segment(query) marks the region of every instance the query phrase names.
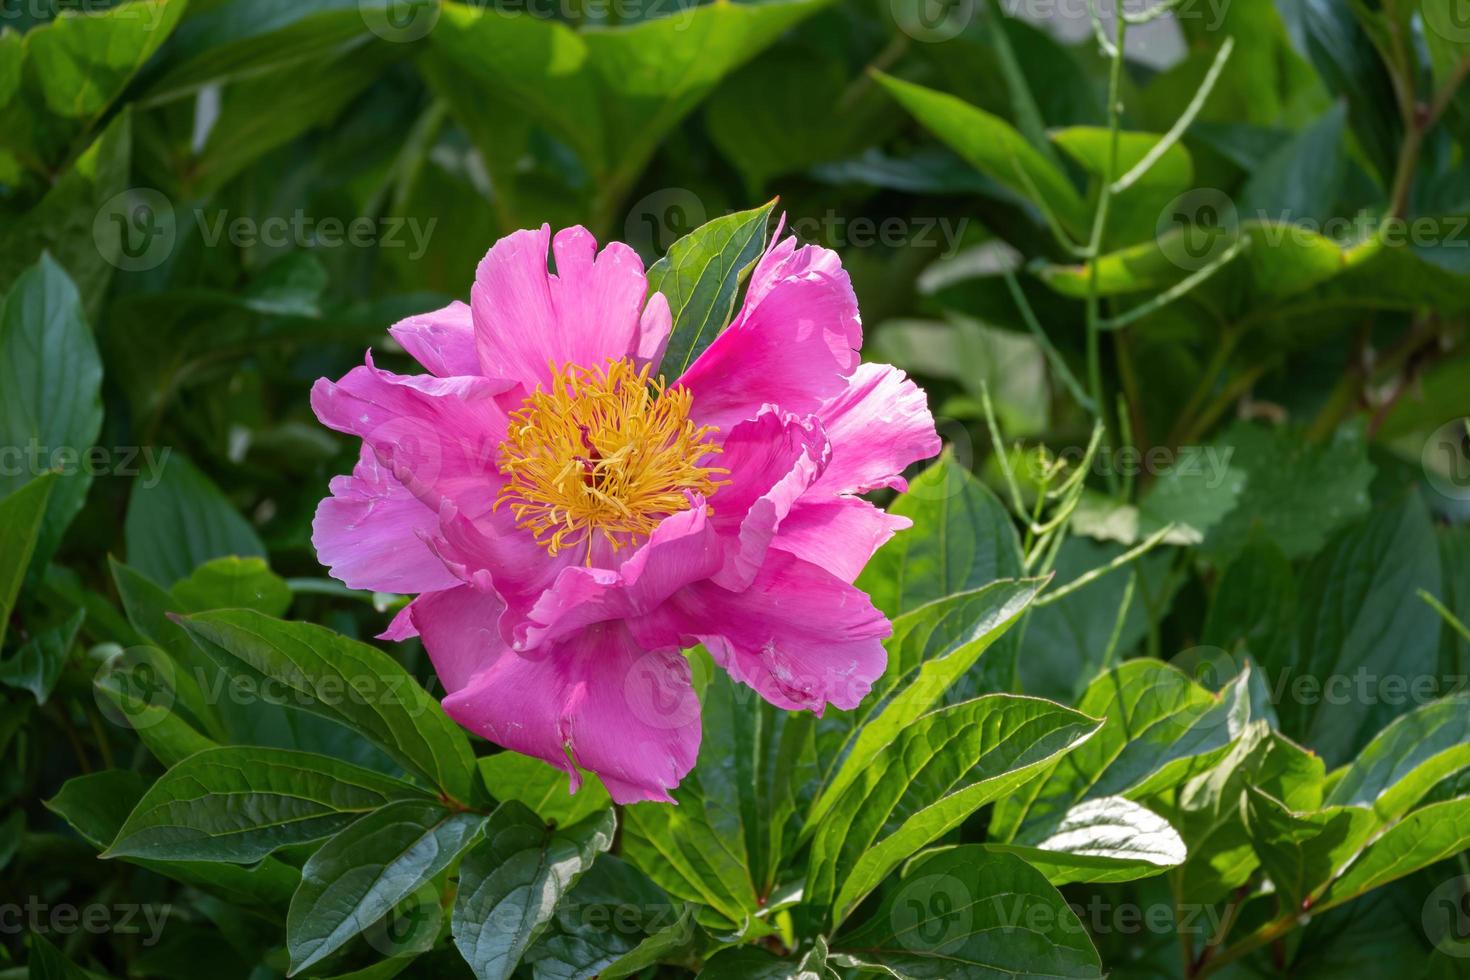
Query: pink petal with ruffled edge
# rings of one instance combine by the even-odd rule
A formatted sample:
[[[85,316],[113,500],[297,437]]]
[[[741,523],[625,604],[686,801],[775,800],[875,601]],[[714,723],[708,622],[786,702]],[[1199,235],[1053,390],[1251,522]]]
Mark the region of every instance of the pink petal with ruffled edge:
[[[700,742],[699,701],[693,689],[688,663],[676,649],[645,649],[634,642],[625,625],[615,622],[588,627],[561,644],[541,648],[531,654],[486,649],[487,664],[443,702],[446,712],[459,723],[498,744],[542,759],[568,773],[573,791],[581,785],[579,767],[597,773],[615,801],[624,804],[648,800],[673,802],[669,792],[695,764]],[[479,618],[471,614],[457,623],[445,609],[431,628],[426,615],[423,628],[471,630]]]
[[[739,421],[754,418],[767,403],[797,415],[812,413],[846,389],[846,377],[857,367],[862,335],[855,294],[834,253],[814,246],[795,249],[792,239],[772,250],[758,266],[742,309],[730,326],[700,355],[678,382],[695,394],[691,415],[698,423],[714,425],[726,433]]]
[[[476,348],[471,308],[463,302],[455,301],[448,306],[439,310],[406,318],[389,328],[389,333],[402,347],[431,373],[440,377],[481,375],[479,358]]]
[[[644,303],[647,287],[643,264],[636,251],[621,243],[610,243],[599,254],[594,236],[580,226],[562,230],[552,238],[548,224],[535,231],[517,231],[495,243],[479,265],[470,298],[482,373],[518,379],[529,391],[552,380],[551,363],[591,367],[662,346],[656,332],[667,331],[667,320],[656,307],[645,316]],[[554,254],[557,273],[548,272],[548,242]]]
[[[615,569],[570,564],[561,571],[552,587],[546,590],[513,633],[517,650],[528,650],[557,641],[591,624],[641,615],[651,611],[685,585],[712,575],[720,568],[721,554],[708,521],[704,499],[690,494],[690,509],[665,518],[649,537]]]
[[[831,453],[828,439],[820,424],[813,418],[787,415],[768,408],[754,419],[736,424],[725,440],[722,453],[713,461],[729,470],[730,485],[720,489],[712,500],[715,528],[728,540],[725,564],[712,578],[724,588],[738,590],[749,587],[782,523],[795,504],[821,475]]]
[[[937,455],[942,447],[925,395],[902,371],[884,364],[862,364],[849,377],[846,390],[822,406],[818,414],[832,444],[832,460],[812,489],[813,498],[825,493],[861,493],[880,488],[907,489],[901,474],[909,464]]]
[[[495,398],[514,383],[488,377],[457,377],[401,376],[374,367],[370,354],[366,365],[354,369],[336,383],[321,378],[312,388],[311,404],[319,420],[333,429],[361,437],[375,452],[380,462],[419,499],[436,510],[441,501],[493,496],[502,481],[496,462],[507,424],[507,413]]]
[[[798,503],[781,523],[778,533],[770,547],[784,551],[824,569],[846,582],[853,582],[879,548],[897,532],[913,525],[907,517],[889,514],[861,498],[837,497],[823,501]]]
[[[437,515],[412,494],[379,463],[372,449],[364,444],[352,476],[335,477],[330,483],[331,495],[320,502],[314,519],[312,541],[320,561],[330,569],[333,576],[353,589],[409,594],[454,587],[459,582],[425,544],[420,535],[437,527]]]
[[[773,549],[755,580],[744,592],[733,592],[703,581],[684,589],[655,613],[629,623],[636,637],[650,645],[690,645],[701,641],[731,677],[748,685],[777,707],[821,713],[827,703],[846,710],[857,706],[887,665],[882,640],[891,635],[891,626],[865,594],[825,570]]]

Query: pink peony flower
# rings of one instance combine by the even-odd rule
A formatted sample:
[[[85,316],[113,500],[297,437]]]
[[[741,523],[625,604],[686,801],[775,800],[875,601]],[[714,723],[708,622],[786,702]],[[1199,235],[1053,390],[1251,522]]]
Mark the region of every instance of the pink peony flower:
[[[420,636],[447,691],[443,707],[461,725],[501,745],[560,766],[578,789],[581,768],[597,773],[616,801],[664,800],[696,761],[700,738],[699,705],[682,649],[702,642],[728,674],[784,709],[853,708],[883,671],[890,624],[851,583],[877,548],[908,523],[856,496],[879,487],[905,488],[900,471],[941,448],[923,393],[894,367],[860,363],[861,327],[854,292],[835,252],[786,240],[772,245],[757,264],[736,319],[678,379],[666,384],[657,371],[672,326],[669,305],[661,293],[648,297],[643,265],[634,250],[617,242],[600,251],[585,228],[512,233],[494,245],[478,267],[469,303],[406,319],[390,332],[430,373],[398,376],[367,362],[335,382],[321,378],[312,389],[312,406],[324,425],[364,440],[354,473],[334,480],[315,517],[313,541],[322,562],[348,587],[416,595],[383,637]]]

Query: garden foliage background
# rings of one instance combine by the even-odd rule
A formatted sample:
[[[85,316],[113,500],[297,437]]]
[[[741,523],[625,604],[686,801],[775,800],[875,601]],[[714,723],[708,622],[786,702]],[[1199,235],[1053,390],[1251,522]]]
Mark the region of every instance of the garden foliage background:
[[[1470,306],[1470,4],[1463,0],[1188,0],[1090,17],[1082,0],[775,0],[690,6],[676,0],[522,0],[504,5],[316,0],[4,0],[0,12],[0,748],[0,977],[276,977],[280,976],[779,977],[1205,976],[1452,977],[1470,963],[1470,701],[1460,691],[1470,664],[1470,364],[1464,323]],[[312,510],[357,448],[315,424],[306,397],[315,377],[341,375],[371,345],[385,367],[406,365],[385,327],[464,295],[473,265],[499,235],[546,221],[634,244],[675,302],[677,332],[722,321],[778,214],[789,232],[838,250],[860,296],[870,358],[898,363],[923,383],[949,449],[889,506],[915,520],[859,579],[895,624],[888,672],[858,711],[786,716],[706,669],[701,761],[671,806],[612,807],[595,783],[572,799],[552,769],[469,738],[441,714],[421,648],[373,642],[402,597],[351,592],[327,579],[309,544]]]

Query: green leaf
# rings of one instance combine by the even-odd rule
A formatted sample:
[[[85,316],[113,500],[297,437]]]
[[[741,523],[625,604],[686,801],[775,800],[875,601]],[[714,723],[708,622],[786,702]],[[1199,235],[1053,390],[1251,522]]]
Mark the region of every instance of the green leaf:
[[[885,643],[889,664],[862,704],[843,720],[852,724],[839,750],[832,752],[831,776],[812,805],[806,824],[815,827],[854,781],[858,780],[875,755],[898,738],[902,731],[941,700],[945,694],[1026,611],[1039,590],[1041,580],[998,581],[979,589],[939,599],[903,614],[893,621],[893,634]]]
[[[171,33],[185,7],[187,0],[134,0],[130,3],[80,14],[68,11],[24,34],[21,45],[8,55],[17,59],[18,91],[8,105],[0,98],[0,123],[33,169],[52,168],[64,158],[72,143],[114,103],[129,81]]]
[[[1322,804],[1325,768],[1319,758],[1272,730],[1266,720],[1253,721],[1225,758],[1214,767],[1186,782],[1177,792],[1176,805],[1170,806],[1167,797],[1153,797],[1152,801],[1179,830],[1188,848],[1188,857],[1178,873],[1181,892],[1207,903],[1219,901],[1246,882],[1259,865],[1241,812],[1248,786],[1255,786],[1294,811],[1316,811]]]
[[[434,50],[472,72],[480,82],[498,88],[566,142],[591,172],[599,176],[610,201],[632,185],[662,137],[703,99],[722,78],[769,45],[786,30],[823,7],[827,0],[779,0],[760,4],[714,4],[690,8],[623,27],[596,28],[578,32],[557,21],[452,3],[444,3],[442,17],[431,37]]]
[[[766,231],[775,200],[761,207],[716,218],[674,242],[667,253],[648,270],[649,293],[660,292],[668,299],[673,324],[660,372],[671,381],[682,374],[729,324],[737,293],[767,245]]]
[[[703,933],[692,920],[691,907],[672,901],[635,868],[610,854],[600,856],[566,895],[546,931],[526,955],[525,962],[534,964],[535,980],[588,980],[595,976],[612,980],[631,964],[659,949],[700,943]],[[694,951],[698,955],[706,947],[698,946]]]
[[[1134,801],[1179,785],[1219,759],[1249,721],[1248,671],[1244,672],[1217,697],[1175,668],[1154,660],[1132,660],[1094,680],[1077,706],[1084,714],[1104,719],[1097,734],[1056,764],[1042,777],[997,805],[990,832],[996,841],[1034,841],[1053,834],[1077,804],[1109,796],[1124,796]]]
[[[1353,863],[1328,889],[1318,908],[1335,906],[1470,848],[1470,796],[1428,805],[1411,813],[1368,845]]]
[[[352,823],[321,846],[302,867],[302,883],[292,899],[287,920],[287,941],[293,975],[326,957],[390,912],[394,907],[445,870],[476,841],[488,818],[475,813],[450,811],[430,800],[406,800],[390,803]]]
[[[566,828],[553,830],[528,809],[516,802],[503,803],[490,818],[484,839],[464,860],[453,918],[454,943],[480,980],[508,980],[527,950],[546,929],[560,901],[599,856],[611,846],[617,821],[610,807]]]
[[[12,657],[0,662],[0,683],[30,691],[39,704],[45,704],[56,684],[85,616],[85,610],[77,610],[65,623],[37,634],[17,651]]]
[[[150,752],[165,766],[176,765],[194,754],[220,744],[212,736],[218,733],[202,691],[188,673],[180,670],[165,652],[155,647],[141,646],[118,652],[106,660],[93,678],[93,692],[111,702],[110,718],[133,729]],[[200,728],[208,728],[210,735],[203,734]]]
[[[1047,765],[1084,742],[1097,730],[1100,723],[1078,712],[1044,700],[999,694],[986,696],[927,714],[910,724],[875,756],[832,807],[814,833],[805,900],[833,907],[833,921],[839,924],[886,875],[916,851],[954,828],[980,807],[1019,789]]]
[[[762,869],[752,866],[757,849],[780,840],[761,836],[786,829],[761,823],[757,813],[764,799],[774,810],[757,770],[763,754],[757,752],[752,726],[770,716],[723,672],[716,673],[705,691],[701,714],[702,738],[696,767],[672,793],[677,806],[650,802],[627,806],[623,811],[622,842],[624,857],[673,896],[706,906],[727,920],[724,924],[732,932],[744,926],[761,908]]]
[[[43,804],[67,822],[84,840],[99,850],[104,850],[117,835],[131,812],[149,787],[147,781],[139,772],[110,769],[72,778],[66,782],[56,796]],[[187,862],[124,858],[128,862],[165,876],[206,890],[231,902],[264,907],[276,913],[289,902],[299,880],[298,870],[273,857],[267,857],[252,866],[244,867],[215,862]]]
[[[41,530],[49,499],[58,478],[48,473],[0,499],[0,553],[8,557],[0,569],[0,643],[4,640],[7,627]]]
[[[19,216],[9,218],[0,227],[0,290],[11,288],[19,276],[49,252],[74,279],[88,315],[95,317],[101,312],[102,302],[119,257],[122,240],[118,219],[125,219],[129,198],[122,195],[129,189],[132,146],[131,107],[125,106],[64,174],[50,185],[41,201]],[[4,151],[0,149],[0,167],[3,167]],[[0,111],[0,126],[6,113]]]
[[[1274,687],[1295,692],[1280,705],[1282,729],[1321,754],[1331,767],[1353,758],[1379,730],[1408,708],[1411,693],[1427,680],[1436,681],[1440,622],[1431,608],[1422,602],[1408,601],[1419,589],[1438,593],[1440,576],[1437,546],[1426,506],[1415,492],[1399,503],[1374,512],[1365,522],[1339,533],[1304,573],[1296,658],[1272,664]]]
[[[1111,204],[1105,244],[1123,244],[1151,239],[1157,234],[1157,217],[1173,200],[1194,186],[1194,164],[1188,151],[1181,143],[1175,143],[1130,187],[1114,196]],[[1109,172],[1109,163],[1114,147],[1113,132],[1103,127],[1079,126],[1053,131],[1049,136],[1093,178],[1095,188]],[[1123,131],[1116,134],[1117,166],[1111,170],[1111,180],[1115,181],[1132,170],[1162,140],[1159,134]]]
[[[909,863],[889,887],[877,912],[863,926],[834,940],[834,963],[845,966],[871,966],[863,972],[884,972],[903,980],[936,977],[952,980],[988,980],[999,977],[1085,978],[1102,976],[1099,958],[1081,921],[1043,874],[1013,855],[990,852],[979,845],[931,849]]]
[[[1080,241],[1086,236],[1089,222],[1086,205],[1065,175],[1004,120],[948,94],[875,72],[873,77],[922,124],[984,174],[1023,198],[1031,199],[1033,186],[1042,199],[1039,203],[1051,211],[1063,227]]]
[[[1253,530],[1292,559],[1308,556],[1320,549],[1331,532],[1369,510],[1368,487],[1375,473],[1360,429],[1344,426],[1327,445],[1310,445],[1299,432],[1240,422],[1226,430],[1215,442],[1231,468],[1246,473],[1245,489],[1236,506],[1210,531],[1203,549],[1218,560],[1232,556],[1252,539]]]
[[[168,37],[186,6],[184,0],[135,0],[102,12],[79,16],[63,14],[49,24],[26,34],[26,54],[37,77],[45,79],[44,92],[46,104],[54,114],[73,119],[95,118],[108,107],[134,73]]]
[[[1246,824],[1254,848],[1266,872],[1282,897],[1284,910],[1305,910],[1308,899],[1314,899],[1360,849],[1379,823],[1372,811],[1362,807],[1330,807],[1308,813],[1292,813],[1281,803],[1255,787],[1247,787]]]
[[[888,508],[890,513],[910,518],[915,526],[896,536],[875,554],[858,580],[858,587],[869,593],[875,605],[891,617],[944,597],[975,589],[1002,578],[1016,578],[1021,574],[1020,543],[1007,511],[993,493],[947,454],[909,483],[909,489]]]
[[[1290,562],[1274,540],[1256,533],[1224,568],[1206,615],[1202,637],[1203,645],[1223,649],[1233,654],[1253,654],[1258,661],[1276,662],[1290,646],[1295,628],[1297,589]]]
[[[595,774],[583,774],[582,786],[575,794],[571,793],[567,773],[536,758],[505,750],[497,755],[479,758],[477,764],[485,785],[496,799],[502,801],[517,801],[533,811],[543,820],[561,826],[567,826],[599,812],[611,805],[610,797]]]
[[[55,946],[40,933],[34,932],[29,934],[30,956],[27,974],[28,980],[89,980],[88,973],[72,963],[57,950]]]
[[[1160,616],[1172,600],[1172,581],[1168,573],[1173,552],[1159,549],[1134,561],[1127,569],[1107,575],[1028,614],[1021,639],[1018,662],[1021,687],[1024,692],[1074,704],[1099,673],[1110,665],[1104,662],[1108,639],[1117,624],[1130,576],[1137,575],[1134,598],[1124,616],[1114,657],[1124,659],[1149,631],[1149,613],[1143,597],[1151,596]],[[1118,558],[1125,550],[1122,545],[1073,535],[1066,537],[1057,553],[1051,589],[1055,590]]]
[[[1255,170],[1241,192],[1238,210],[1246,217],[1305,223],[1316,226],[1333,217],[1345,176],[1347,155],[1341,148],[1347,120],[1346,106],[1340,102],[1334,104],[1316,121],[1279,147]]]
[[[1106,797],[1090,800],[1073,807],[1050,834],[1040,839],[988,845],[989,849],[1014,854],[1044,873],[1051,884],[1058,886],[1075,882],[1122,882],[1158,875],[1181,864],[1187,856],[1186,845],[1176,830],[1162,817],[1122,797]]]
[[[393,800],[417,797],[421,791],[396,779],[318,755],[271,748],[229,746],[199,752],[167,771],[143,796],[103,856],[251,863],[283,847],[327,838],[361,816]]]
[[[196,614],[177,620],[199,645],[227,671],[264,685],[277,684],[300,696],[296,706],[359,731],[405,768],[418,774],[443,793],[462,803],[470,799],[475,762],[466,734],[395,660],[380,650],[313,624],[277,620],[243,608]]]
[[[688,959],[684,954],[694,952],[699,934],[695,921],[695,906],[686,904],[675,921],[650,934],[631,950],[600,969],[597,974],[598,980],[618,980],[635,975],[648,967],[661,962]]]
[[[174,584],[171,593],[177,601],[179,612],[191,613],[217,609],[236,608],[250,609],[272,617],[282,617],[291,604],[292,593],[285,581],[272,573],[262,558],[243,558],[231,556],[212,560],[200,565],[186,578]]]
[[[1422,706],[1397,719],[1375,737],[1348,765],[1345,772],[1334,774],[1335,781],[1326,801],[1330,805],[1370,806],[1382,821],[1396,820],[1416,805],[1442,778],[1470,764],[1470,693],[1462,692]]]
[[[50,561],[67,526],[81,509],[92,480],[92,469],[84,462],[100,431],[102,366],[93,337],[84,317],[81,298],[69,275],[48,255],[43,254],[39,262],[20,275],[6,296],[0,320],[0,445],[19,448],[31,465],[11,465],[0,470],[0,496],[11,493],[33,477],[53,468],[60,474],[51,495],[35,554],[40,562]]]
[[[135,482],[124,525],[128,563],[167,588],[190,575],[198,566],[212,559],[227,556],[266,556],[265,547],[250,525],[206,475],[178,453],[169,456],[156,483]]]

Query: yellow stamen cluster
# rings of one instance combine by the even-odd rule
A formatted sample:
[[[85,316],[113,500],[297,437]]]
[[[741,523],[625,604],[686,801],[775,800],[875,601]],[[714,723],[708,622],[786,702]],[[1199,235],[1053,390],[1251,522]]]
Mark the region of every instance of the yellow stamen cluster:
[[[600,533],[614,549],[651,533],[663,517],[689,508],[686,490],[708,497],[726,482],[715,479],[728,470],[699,464],[719,448],[708,440],[717,430],[710,426],[697,426],[687,418],[693,395],[685,388],[667,388],[662,377],[651,383],[647,365],[640,371],[626,358],[600,367],[557,366],[549,390],[539,387],[511,417],[507,437],[500,447],[499,469],[507,477],[494,506],[508,505],[519,527],[530,530],[551,555],[586,542],[590,562],[593,533]]]

